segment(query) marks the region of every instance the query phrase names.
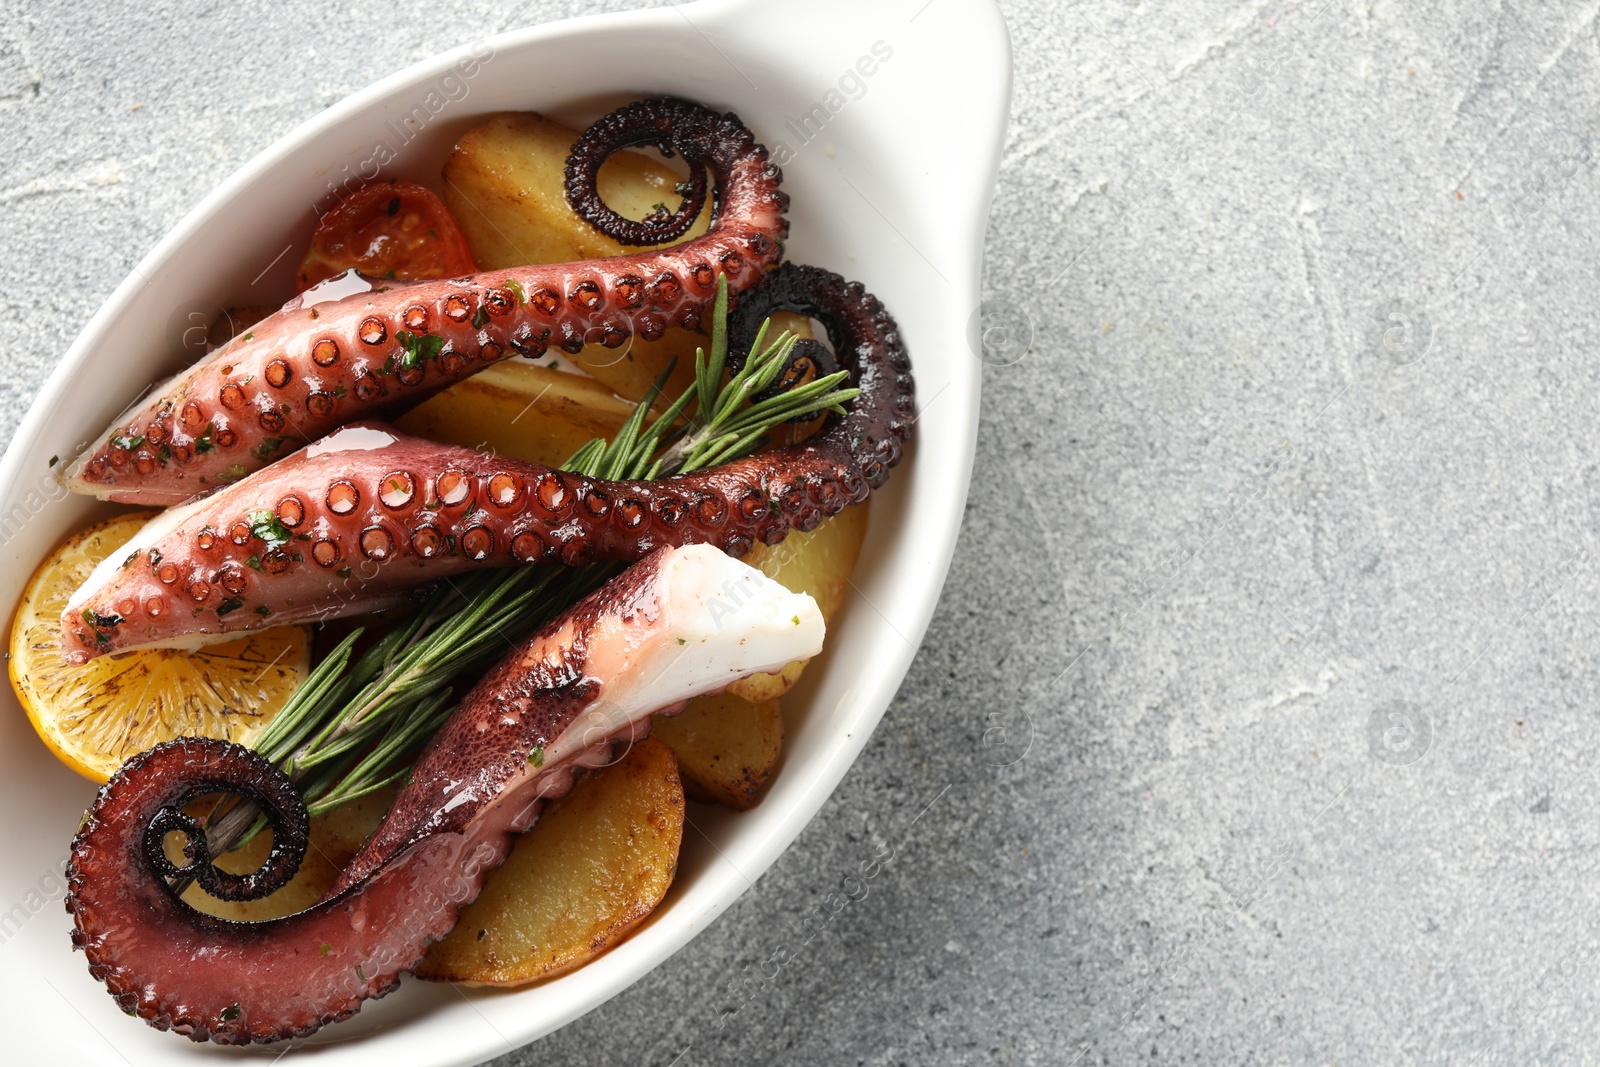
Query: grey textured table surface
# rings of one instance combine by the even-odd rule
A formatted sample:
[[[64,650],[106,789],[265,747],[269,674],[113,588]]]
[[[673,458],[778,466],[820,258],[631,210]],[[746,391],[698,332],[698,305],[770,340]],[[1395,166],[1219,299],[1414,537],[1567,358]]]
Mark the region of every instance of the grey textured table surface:
[[[1013,118],[989,235],[986,279],[1010,346],[989,369],[968,524],[928,642],[869,747],[821,815],[751,893],[683,952],[605,1007],[501,1063],[1570,1063],[1600,1057],[1600,812],[1595,520],[1600,509],[1600,364],[1593,353],[1600,198],[1595,163],[1600,57],[1595,5],[1105,4],[1006,3],[1017,55]],[[493,27],[542,21],[605,5],[394,0],[333,13],[310,1],[177,5],[0,3],[0,240],[5,248],[0,431],[13,427],[84,313],[218,180],[291,126],[380,75]],[[775,979],[760,968],[784,927],[840,890],[843,874],[886,845],[893,863]]]

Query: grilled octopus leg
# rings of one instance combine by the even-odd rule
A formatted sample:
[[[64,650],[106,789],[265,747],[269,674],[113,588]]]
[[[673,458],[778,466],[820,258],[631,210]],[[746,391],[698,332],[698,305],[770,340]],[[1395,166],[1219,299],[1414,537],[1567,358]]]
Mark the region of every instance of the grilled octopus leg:
[[[65,481],[72,490],[122,502],[167,505],[225,485],[347,422],[411,403],[516,352],[537,356],[552,347],[575,353],[591,342],[617,347],[633,334],[654,340],[671,324],[695,329],[713,304],[719,272],[735,294],[758,284],[780,258],[788,227],[780,172],[737,116],[718,114],[687,101],[663,98],[627,105],[588,128],[574,146],[567,168],[567,199],[581,215],[603,232],[626,244],[647,246],[682,236],[697,218],[707,196],[706,166],[712,171],[713,221],[707,234],[672,248],[574,263],[516,267],[449,280],[404,282],[347,275],[312,289],[159,388],[117,422],[69,468]],[[646,144],[683,155],[691,170],[685,202],[675,214],[638,223],[613,213],[599,199],[595,179],[604,158],[621,148]]]
[[[819,269],[785,264],[765,287],[745,296],[729,331],[746,338],[773,309],[802,310],[821,319],[860,392],[847,411],[803,444],[742,459],[690,475],[647,482],[604,481],[409,437],[379,423],[350,426],[214,495],[162,513],[104,563],[70,599],[62,618],[64,654],[73,661],[150,644],[181,644],[260,627],[391,604],[407,588],[471,568],[549,562],[580,565],[597,559],[632,561],[663,545],[709,543],[740,556],[757,542],[777,543],[793,528],[808,530],[884,483],[914,425],[912,379],[896,325],[878,301],[856,284]]]
[[[650,714],[821,649],[824,626],[817,605],[710,547],[658,550],[550,624],[478,683],[432,740],[385,819],[324,902],[291,917],[251,924],[223,920],[197,913],[173,893],[165,878],[190,873],[214,895],[237,900],[262,896],[292,878],[307,844],[306,809],[286,778],[252,752],[227,742],[191,738],[169,742],[134,758],[102,789],[72,847],[67,904],[76,924],[72,938],[123,1010],[198,1041],[238,1044],[298,1037],[356,1012],[364,1000],[385,995],[420,961],[430,942],[444,936],[545,802],[569,790],[577,769],[606,762],[615,743],[644,736]],[[274,826],[274,849],[263,870],[238,878],[214,870],[205,852],[203,834],[180,810],[187,801],[218,790],[239,793],[261,804]],[[174,830],[187,832],[193,862],[181,871],[165,859],[161,840]]]

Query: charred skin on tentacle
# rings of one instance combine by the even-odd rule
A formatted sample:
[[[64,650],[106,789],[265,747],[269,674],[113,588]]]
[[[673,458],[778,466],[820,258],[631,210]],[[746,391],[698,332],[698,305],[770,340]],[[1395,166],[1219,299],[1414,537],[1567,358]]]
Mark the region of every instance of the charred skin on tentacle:
[[[717,274],[724,274],[734,294],[756,285],[780,258],[788,227],[780,171],[736,116],[718,114],[687,101],[663,98],[627,105],[598,122],[575,143],[566,174],[574,208],[606,233],[630,243],[657,243],[683,235],[705,201],[708,169],[716,214],[706,235],[670,248],[578,263],[526,266],[437,281],[403,282],[347,274],[309,290],[164,385],[129,412],[71,466],[65,481],[72,490],[123,502],[168,505],[233,482],[345,423],[416,402],[504,357],[560,349],[574,354],[589,343],[617,347],[632,335],[655,340],[670,326],[697,328],[715,300]],[[685,204],[676,214],[635,223],[606,209],[594,186],[599,166],[612,151],[636,143],[677,151],[692,163]]]
[[[404,435],[382,424],[357,423],[205,499],[166,511],[106,561],[70,599],[62,618],[64,654],[80,663],[104,653],[364,610],[394,602],[408,588],[471,568],[549,562],[578,566],[596,560],[635,560],[662,546],[708,543],[739,557],[756,543],[775,544],[792,529],[809,530],[885,482],[913,428],[914,396],[908,361],[895,322],[870,293],[830,272],[789,264],[775,272],[768,304],[745,303],[736,319],[745,348],[764,308],[798,310],[820,319],[861,391],[843,416],[834,416],[819,434],[798,445],[738,460],[695,474],[649,481],[604,481]]]
[[[552,622],[476,685],[431,741],[383,822],[326,899],[306,911],[271,921],[243,923],[203,915],[175,895],[164,878],[180,872],[160,852],[161,838],[174,828],[199,833],[177,810],[187,800],[206,792],[238,792],[264,804],[279,839],[265,871],[238,879],[212,873],[201,846],[187,871],[235,896],[262,896],[290,878],[306,846],[305,808],[285,777],[256,754],[229,742],[191,738],[169,742],[134,758],[102,788],[73,845],[66,905],[74,920],[73,941],[124,1011],[199,1041],[240,1044],[298,1037],[356,1012],[365,1000],[386,995],[451,926],[545,803],[567,792],[578,769],[608,762],[615,743],[644,736],[653,712],[678,710],[687,699],[820,650],[824,626],[815,602],[708,547],[657,552]],[[707,608],[726,597],[724,613]]]

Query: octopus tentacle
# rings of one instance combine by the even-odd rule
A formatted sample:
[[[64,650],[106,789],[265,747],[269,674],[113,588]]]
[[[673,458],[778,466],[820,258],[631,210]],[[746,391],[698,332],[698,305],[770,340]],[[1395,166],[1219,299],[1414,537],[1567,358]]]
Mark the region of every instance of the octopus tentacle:
[[[885,482],[914,426],[914,386],[897,326],[882,305],[861,287],[823,270],[789,264],[773,275],[777,304],[821,319],[860,391],[847,410],[804,443],[724,464],[695,474],[648,481],[608,481],[414,438],[377,423],[353,425],[209,497],[166,511],[103,564],[70,599],[62,617],[64,653],[74,661],[138,646],[216,635],[392,604],[406,589],[471,568],[549,562],[578,565],[597,560],[635,560],[661,546],[709,543],[737,557],[759,543],[776,544],[792,529],[809,530]],[[748,335],[754,311],[736,323]]]
[[[130,761],[101,791],[73,845],[66,909],[74,916],[73,940],[123,1010],[198,1041],[239,1044],[297,1037],[356,1012],[364,1000],[385,995],[420,961],[430,941],[442,938],[547,801],[567,792],[578,769],[605,763],[615,742],[644,736],[653,713],[820,649],[824,628],[816,602],[707,547],[657,552],[549,624],[474,687],[420,756],[384,821],[323,901],[293,916],[244,924],[202,914],[180,900],[164,879],[177,871],[158,851],[161,835],[177,826],[174,809],[201,792],[237,791],[264,802],[294,861],[268,861],[266,878],[235,889],[257,896],[291,873],[305,847],[304,808],[283,776],[258,756],[232,743],[189,737],[161,745]],[[716,596],[728,597],[736,625],[706,609]],[[204,850],[195,853],[204,879]]]
[[[230,483],[346,423],[419,400],[513,353],[540,355],[554,347],[574,354],[590,343],[618,347],[631,336],[658,339],[670,325],[696,329],[712,306],[720,273],[735,294],[758,284],[781,257],[788,226],[780,170],[739,120],[681,100],[663,99],[628,105],[599,122],[577,141],[567,173],[574,208],[607,231],[646,243],[672,239],[691,203],[669,218],[632,223],[603,206],[593,176],[607,153],[626,143],[648,143],[676,150],[692,163],[686,190],[696,215],[705,198],[708,167],[717,214],[707,234],[669,248],[576,263],[525,266],[442,280],[405,283],[350,273],[309,290],[161,387],[121,418],[69,468],[65,481],[74,490],[128,503],[171,504]]]
[[[841,479],[857,470],[871,489],[880,486],[899,459],[915,422],[915,395],[910,363],[898,325],[881,302],[860,283],[818,267],[787,263],[772,273],[764,286],[743,295],[729,317],[729,366],[735,372],[743,366],[762,322],[776,311],[795,311],[821,321],[834,352],[811,338],[798,342],[768,393],[780,391],[795,379],[805,362],[820,376],[832,373],[842,365],[851,372],[851,383],[861,391],[845,416],[832,420],[824,431],[807,443],[776,453],[766,453],[741,462],[759,464],[762,460],[814,449],[833,458]]]
[[[848,335],[848,327],[842,320],[844,307],[851,294],[839,290],[838,284],[816,276],[815,268],[796,267],[792,270],[777,272],[761,287],[743,295],[728,318],[730,345],[727,362],[731,371],[737,373],[744,365],[763,322],[777,311],[788,311],[823,316],[830,337]],[[805,338],[797,341],[771,385],[753,395],[751,400],[758,402],[777,395],[801,380],[826,376],[840,369],[835,354],[818,340]],[[807,416],[799,416],[795,421],[807,421]]]
[[[652,245],[681,237],[691,228],[704,206],[707,190],[702,145],[720,144],[723,155],[732,159],[747,153],[752,136],[734,115],[718,116],[692,103],[672,98],[659,98],[625,106],[591,125],[574,145],[567,162],[564,182],[569,203],[579,215],[606,235],[626,245]],[[670,158],[676,144],[689,168],[689,179],[678,188],[683,201],[675,213],[662,213],[638,222],[610,210],[598,191],[598,173],[606,158],[623,148],[651,146]],[[719,214],[728,194],[727,182],[718,181],[714,195],[713,210]],[[688,126],[701,127],[685,137]]]
[[[182,819],[195,862],[181,872],[195,875],[210,892],[215,883],[199,829],[179,811],[183,804],[206,792],[228,791],[262,803],[274,822],[274,855],[282,851],[289,860],[273,862],[226,899],[251,899],[271,891],[297,867],[306,847],[305,807],[283,774],[249,749],[215,739],[183,738],[154,747],[129,761],[101,790],[73,844],[66,908],[74,917],[73,945],[86,953],[91,974],[103,983],[124,1012],[195,1039],[237,1044],[262,1039],[246,1018],[241,980],[246,962],[276,941],[277,954],[251,982],[272,981],[291,968],[308,989],[322,988],[324,996],[305,997],[279,1020],[277,1036],[299,1036],[353,1012],[363,998],[384,993],[399,981],[395,974],[359,976],[349,955],[354,907],[351,901],[331,901],[285,920],[258,924],[227,921],[197,912],[177,896],[164,879],[181,873],[161,855],[161,838]],[[385,930],[367,921],[368,937],[355,960],[371,958]],[[291,822],[299,827],[279,841],[279,826]],[[408,941],[416,935],[408,929],[397,935]]]
[[[228,902],[262,898],[291,881],[297,871],[309,844],[309,813],[292,784],[277,768],[257,757],[241,761],[237,752],[230,751],[200,762],[209,768],[209,774],[190,778],[185,789],[164,804],[150,822],[144,838],[144,858],[159,875],[168,879],[193,878],[209,895]],[[234,875],[214,867],[202,823],[184,810],[192,801],[217,792],[231,792],[255,804],[264,813],[273,832],[273,843],[263,867],[246,875]],[[164,845],[166,834],[176,831],[184,835],[186,863],[180,866],[169,860]],[[140,761],[167,757],[152,757],[148,752],[136,757]]]

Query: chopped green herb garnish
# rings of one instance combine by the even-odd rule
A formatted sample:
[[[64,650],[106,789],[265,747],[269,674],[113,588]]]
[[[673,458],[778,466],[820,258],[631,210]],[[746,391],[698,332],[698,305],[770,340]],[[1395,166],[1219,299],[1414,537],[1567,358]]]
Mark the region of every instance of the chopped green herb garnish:
[[[400,362],[402,369],[412,369],[429,360],[437,358],[445,342],[442,336],[431,334],[413,334],[407,331],[401,331],[396,334],[396,339],[405,350]]]
[[[536,745],[529,754],[527,761],[537,768],[542,767],[544,763],[544,749],[542,745]]]
[[[231,596],[223,599],[217,609],[218,618],[222,618],[243,606],[244,602],[242,597]]]
[[[259,444],[251,449],[252,455],[257,459],[265,462],[279,450],[285,441],[285,437],[264,437]]]
[[[110,637],[102,628],[108,629],[113,628],[124,621],[122,617],[116,614],[105,616],[95,613],[92,609],[86,608],[80,615],[88,625],[94,635],[97,646],[103,648],[109,647],[111,643]]]
[[[506,278],[503,283],[503,287],[511,291],[515,296],[519,304],[525,305],[528,300],[525,288],[516,278]]]
[[[250,512],[248,516],[251,532],[256,537],[266,542],[269,548],[278,548],[290,541],[292,535],[273,511],[264,509]]]
[[[245,560],[245,564],[249,567],[258,571],[262,571],[263,567],[259,555],[253,554]]]
[[[489,316],[486,308],[480,304],[478,308],[474,311],[471,321],[472,326],[477,329],[482,329],[489,321]]]

